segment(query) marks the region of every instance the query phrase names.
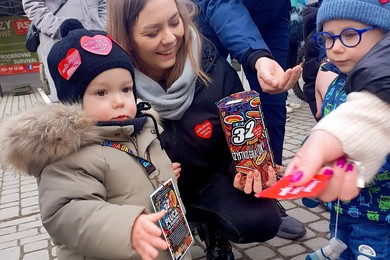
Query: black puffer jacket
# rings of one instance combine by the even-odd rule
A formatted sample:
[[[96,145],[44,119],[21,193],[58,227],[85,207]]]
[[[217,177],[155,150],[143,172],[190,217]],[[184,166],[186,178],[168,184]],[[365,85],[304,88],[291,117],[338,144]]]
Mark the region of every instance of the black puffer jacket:
[[[305,41],[304,48],[304,57],[303,70],[302,77],[305,83],[303,89],[306,101],[309,103],[313,116],[315,116],[316,112],[315,87],[315,82],[318,70],[320,65],[319,54],[319,48],[313,38],[316,32],[316,20],[317,12],[319,7],[319,3],[314,3],[303,8],[302,17],[303,15],[302,25],[303,23],[303,32]]]
[[[390,32],[388,32],[385,37],[370,50],[357,64],[346,80],[345,87],[347,94],[357,91],[367,91],[375,95],[384,101],[390,104]]]
[[[163,120],[164,131],[161,136],[167,153],[173,162],[180,162],[182,169],[181,175],[178,181],[182,197],[185,203],[189,203],[193,199],[197,197],[212,183],[218,180],[219,176],[223,175],[227,175],[232,178],[232,184],[235,172],[233,167],[231,155],[226,142],[219,117],[218,109],[215,103],[221,99],[233,93],[243,91],[242,84],[235,70],[221,57],[213,44],[206,40],[203,46],[202,66],[204,70],[213,80],[212,84],[206,86],[200,81],[197,82],[194,98],[192,103],[180,120]]]

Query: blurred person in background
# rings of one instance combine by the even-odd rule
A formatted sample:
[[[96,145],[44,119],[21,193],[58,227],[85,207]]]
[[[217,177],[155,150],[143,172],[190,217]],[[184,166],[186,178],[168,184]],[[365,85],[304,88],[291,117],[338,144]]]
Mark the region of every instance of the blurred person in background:
[[[38,48],[38,55],[40,60],[43,64],[45,75],[48,81],[50,92],[49,97],[52,102],[58,102],[57,92],[53,81],[50,75],[47,63],[47,56],[54,44],[61,39],[59,29],[63,21],[69,18],[74,18],[80,21],[87,30],[105,30],[106,14],[106,0],[27,0],[23,0],[22,2],[24,10],[27,16],[40,32],[40,44]],[[53,14],[63,3],[63,5],[55,15]]]

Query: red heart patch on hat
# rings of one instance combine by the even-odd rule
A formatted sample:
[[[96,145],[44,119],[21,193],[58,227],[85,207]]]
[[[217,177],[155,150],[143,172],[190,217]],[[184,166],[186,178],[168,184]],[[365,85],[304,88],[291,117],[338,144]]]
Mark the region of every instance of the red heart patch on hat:
[[[58,70],[61,76],[67,80],[69,80],[74,73],[81,64],[81,58],[80,54],[78,50],[74,48],[71,48],[67,53],[65,58],[61,60],[58,66]]]
[[[196,125],[195,127],[195,131],[196,135],[202,138],[203,138],[207,139],[211,137],[212,131],[212,125],[210,121],[209,120],[205,120],[205,121],[201,123]]]
[[[388,3],[390,1],[388,0],[380,0],[381,3],[384,4]]]
[[[80,39],[80,44],[83,49],[91,53],[97,54],[100,55],[107,55],[111,52],[112,46],[112,42],[108,37],[101,35],[95,35],[94,37],[84,36]]]

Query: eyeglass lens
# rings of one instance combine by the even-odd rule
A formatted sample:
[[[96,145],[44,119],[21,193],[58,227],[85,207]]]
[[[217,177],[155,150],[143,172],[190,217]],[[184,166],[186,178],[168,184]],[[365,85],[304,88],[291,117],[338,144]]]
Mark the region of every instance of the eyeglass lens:
[[[342,31],[340,35],[333,35],[329,33],[325,32],[319,33],[317,36],[317,43],[323,48],[328,49],[332,48],[337,37],[338,38],[339,38],[344,46],[349,47],[354,47],[359,44],[359,43],[361,39],[361,34],[357,30],[353,28],[350,28],[343,31]]]

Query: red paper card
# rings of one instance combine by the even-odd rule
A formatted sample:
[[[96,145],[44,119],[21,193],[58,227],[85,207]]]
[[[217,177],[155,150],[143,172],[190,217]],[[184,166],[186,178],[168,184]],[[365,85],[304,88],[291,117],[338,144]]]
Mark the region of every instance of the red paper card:
[[[259,198],[263,197],[264,198],[270,198],[279,199],[283,200],[300,198],[305,197],[316,197],[325,187],[327,183],[332,176],[330,175],[315,175],[310,182],[302,186],[295,187],[290,183],[291,175],[289,175],[284,177],[270,187],[260,192],[255,194],[255,197]]]

